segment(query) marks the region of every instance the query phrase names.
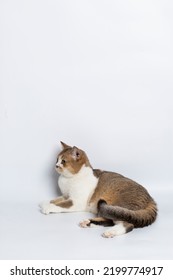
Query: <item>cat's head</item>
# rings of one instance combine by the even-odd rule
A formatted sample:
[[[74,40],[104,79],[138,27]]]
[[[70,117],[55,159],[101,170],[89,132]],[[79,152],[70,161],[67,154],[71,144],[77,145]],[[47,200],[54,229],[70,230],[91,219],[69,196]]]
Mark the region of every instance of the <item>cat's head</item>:
[[[84,151],[76,147],[77,146],[72,147],[62,142],[61,141],[62,149],[57,158],[56,165],[56,167],[55,168],[58,173],[63,175],[66,177],[70,177],[74,175],[75,174],[77,174],[83,165],[87,166],[91,166],[87,157]]]

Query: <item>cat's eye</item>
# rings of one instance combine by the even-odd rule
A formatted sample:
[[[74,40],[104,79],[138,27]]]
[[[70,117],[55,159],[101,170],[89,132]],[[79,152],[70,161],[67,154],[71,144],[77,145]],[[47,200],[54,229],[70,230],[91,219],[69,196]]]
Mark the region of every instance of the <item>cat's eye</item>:
[[[62,164],[64,165],[66,162],[65,160],[62,160],[61,163]]]

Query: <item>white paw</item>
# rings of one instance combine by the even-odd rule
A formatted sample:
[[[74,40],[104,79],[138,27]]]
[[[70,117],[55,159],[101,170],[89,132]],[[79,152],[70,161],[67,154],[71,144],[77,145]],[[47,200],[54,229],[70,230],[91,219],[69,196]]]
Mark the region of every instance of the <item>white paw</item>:
[[[81,221],[79,224],[80,227],[85,228],[89,227],[90,223],[90,220],[88,219]]]
[[[107,238],[112,238],[116,236],[115,232],[114,232],[110,230],[111,231],[105,231],[102,235],[102,237]]]
[[[126,229],[123,224],[124,223],[120,222],[119,223],[112,227],[113,228],[106,231],[102,234],[103,237],[108,238],[113,238],[114,236],[118,236],[126,233]]]
[[[43,203],[39,206],[41,207],[41,212],[46,215],[50,213],[51,213],[51,208],[50,203]]]
[[[43,202],[39,203],[38,207],[39,206],[40,208],[45,207],[43,206],[47,204],[51,202],[48,201],[41,201]]]
[[[39,205],[41,209],[41,212],[46,215],[51,213],[55,213],[59,212],[58,209],[60,207],[58,207],[53,204],[49,202],[43,202]]]

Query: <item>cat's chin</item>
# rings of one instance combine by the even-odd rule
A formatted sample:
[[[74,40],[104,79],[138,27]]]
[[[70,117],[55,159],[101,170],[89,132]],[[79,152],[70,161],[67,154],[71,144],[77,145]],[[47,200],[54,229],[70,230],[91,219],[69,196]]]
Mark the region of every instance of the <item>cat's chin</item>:
[[[64,172],[55,167],[55,171],[59,174],[60,174],[60,175]]]
[[[62,176],[65,177],[72,177],[72,174],[69,172],[65,170],[58,170],[57,173]]]
[[[73,174],[69,171],[65,169],[66,170],[58,171],[58,173],[59,175],[66,178],[71,178],[75,175]]]

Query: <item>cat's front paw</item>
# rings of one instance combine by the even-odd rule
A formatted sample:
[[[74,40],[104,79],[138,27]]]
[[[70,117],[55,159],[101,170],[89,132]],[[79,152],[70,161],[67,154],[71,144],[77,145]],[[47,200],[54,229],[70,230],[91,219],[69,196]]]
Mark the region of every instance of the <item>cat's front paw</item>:
[[[54,212],[55,211],[54,207],[55,209],[55,205],[51,204],[53,203],[47,202],[43,202],[39,205],[41,209],[40,211],[44,214],[47,215]]]

